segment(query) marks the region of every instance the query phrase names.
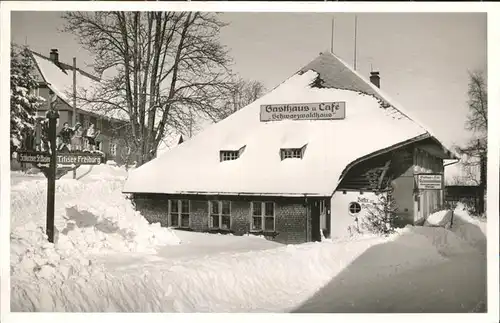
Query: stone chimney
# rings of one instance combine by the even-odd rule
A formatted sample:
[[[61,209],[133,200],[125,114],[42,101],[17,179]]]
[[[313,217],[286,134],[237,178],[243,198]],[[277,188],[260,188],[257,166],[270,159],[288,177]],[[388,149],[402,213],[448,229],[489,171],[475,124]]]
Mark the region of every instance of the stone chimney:
[[[371,83],[380,88],[380,78],[378,70],[377,72],[371,72],[370,75],[370,79]]]
[[[55,63],[58,63],[59,62],[59,58],[58,49],[51,49],[50,54],[50,60]]]

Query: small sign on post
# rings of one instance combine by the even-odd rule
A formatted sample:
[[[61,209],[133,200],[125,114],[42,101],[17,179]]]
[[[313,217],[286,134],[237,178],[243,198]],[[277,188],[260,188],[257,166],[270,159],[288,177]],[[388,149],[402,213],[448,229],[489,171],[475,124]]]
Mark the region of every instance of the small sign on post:
[[[417,174],[417,185],[418,189],[431,190],[439,190],[443,189],[443,175],[441,174]]]
[[[104,156],[100,153],[84,152],[77,152],[71,153],[56,153],[56,164],[65,166],[68,165],[97,165],[102,164]],[[51,154],[47,152],[29,151],[20,151],[17,155],[18,162],[23,163],[30,163],[41,169],[44,168],[49,168],[51,159]]]
[[[31,163],[35,165],[36,167],[41,168],[48,168],[50,165],[50,158],[51,160],[50,154],[46,152],[28,151],[20,151],[22,152],[18,152],[17,157],[18,162],[23,163]]]
[[[57,153],[57,164],[60,165],[97,165],[101,164],[103,160],[103,156],[101,153],[79,152],[72,153]]]

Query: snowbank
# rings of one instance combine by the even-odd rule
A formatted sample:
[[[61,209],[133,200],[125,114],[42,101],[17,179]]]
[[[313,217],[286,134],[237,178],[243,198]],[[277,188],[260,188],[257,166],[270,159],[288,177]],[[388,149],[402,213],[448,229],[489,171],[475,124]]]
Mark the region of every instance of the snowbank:
[[[121,252],[155,252],[157,246],[176,244],[180,242],[171,229],[161,228],[159,224],[150,225],[133,207],[131,202],[121,193],[125,171],[119,168],[106,165],[80,167],[77,171],[77,177],[82,180],[65,179],[68,177],[72,178],[71,172],[56,182],[56,210],[55,214],[56,242],[60,248],[69,249],[77,249],[84,253]],[[45,227],[46,205],[46,180],[22,182],[12,187],[11,200],[11,225],[13,233],[26,231],[26,226]]]
[[[487,236],[487,225],[486,218],[479,218],[473,217],[467,212],[465,207],[463,204],[459,203],[454,211],[453,220],[453,224],[451,230],[458,236],[480,251],[486,254]]]
[[[441,210],[439,211],[434,213],[430,215],[429,215],[424,224],[426,226],[446,226],[450,223],[452,215],[452,210]]]
[[[429,227],[436,226],[440,226],[451,230],[454,236],[460,239],[469,245],[484,252],[486,251],[486,219],[473,217],[466,211],[466,207],[461,203],[458,204],[453,212],[450,210],[444,210],[436,212],[430,215],[429,216],[424,225]]]
[[[59,297],[55,305],[48,300],[53,296],[61,293],[61,288],[70,282],[84,285],[89,279],[96,280],[103,280],[105,276],[103,267],[92,263],[79,249],[64,249],[47,241],[47,237],[39,226],[38,228],[31,222],[22,229],[11,233],[11,290],[13,311],[25,310],[27,301],[33,310],[66,306],[64,300]],[[17,299],[23,299],[23,303],[17,303]]]
[[[28,297],[33,309],[60,308],[68,304],[62,300],[52,302],[47,298],[52,295],[54,300],[59,298],[45,291],[49,289],[56,293],[62,293],[61,287],[73,284],[87,284],[87,280],[103,282],[99,277],[105,277],[103,269],[90,262],[91,255],[122,252],[155,253],[159,246],[179,244],[179,240],[171,229],[161,228],[159,224],[149,224],[133,207],[131,203],[121,192],[124,170],[107,165],[80,167],[77,172],[77,176],[83,176],[81,181],[70,179],[61,179],[56,182],[55,229],[55,244],[49,243],[44,232],[46,217],[46,179],[27,180],[11,187],[11,243],[12,295],[16,297]],[[64,177],[72,176],[71,172]],[[54,289],[54,284],[60,287]]]
[[[120,192],[123,181],[118,169],[108,165],[102,165],[88,172],[83,168],[78,170],[82,180],[60,179],[57,185],[56,213],[57,241],[56,245],[48,243],[40,228],[45,226],[45,181],[28,181],[12,187],[11,282],[11,305],[13,311],[144,312],[284,312],[296,308],[330,282],[343,274],[370,276],[370,278],[387,277],[409,270],[446,263],[450,257],[474,251],[473,247],[485,242],[480,222],[457,210],[452,230],[436,227],[406,227],[390,237],[367,236],[319,243],[280,246],[259,237],[216,236],[192,232],[180,233],[187,243],[174,248],[197,248],[203,244],[207,248],[189,258],[178,257],[175,253],[160,253],[153,257],[146,254],[156,251],[158,246],[178,243],[179,239],[172,231],[149,224],[133,209],[131,204]],[[125,261],[108,264],[97,260],[108,252],[114,252],[116,257],[131,258],[129,253],[121,255],[115,252],[136,252],[146,255],[142,261]],[[259,250],[227,247],[225,252],[205,252],[211,248],[216,249],[225,243],[232,244],[237,238]]]
[[[412,236],[415,241],[419,240],[415,237],[420,237],[422,242],[428,245],[429,243],[442,255],[446,257],[454,256],[455,255],[475,251],[470,244],[452,231],[445,228],[438,227],[412,226],[408,226],[400,232]]]
[[[85,285],[79,285],[73,280],[68,281],[58,290],[44,289],[46,296],[39,293],[22,293],[20,289],[13,297],[14,307],[30,311],[35,310],[52,311],[56,310],[75,311],[180,312],[281,312],[291,310],[312,295],[340,273],[351,268],[353,261],[357,261],[355,269],[362,271],[370,270],[378,275],[391,275],[406,269],[444,262],[445,260],[425,238],[408,232],[399,235],[394,241],[380,237],[334,243],[309,243],[301,245],[291,245],[265,250],[219,254],[188,259],[176,259],[133,264],[113,270],[113,275],[106,275],[102,278],[89,280]],[[50,302],[41,302],[42,297],[48,298]],[[62,309],[60,304],[65,302],[67,306]],[[60,301],[61,297],[72,301]],[[32,289],[41,287],[28,286]]]

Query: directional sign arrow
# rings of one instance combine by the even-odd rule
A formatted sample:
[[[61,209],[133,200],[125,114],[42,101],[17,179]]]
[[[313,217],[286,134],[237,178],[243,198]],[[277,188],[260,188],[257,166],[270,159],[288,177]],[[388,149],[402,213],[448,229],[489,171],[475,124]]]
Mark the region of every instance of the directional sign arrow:
[[[37,166],[39,168],[43,168],[41,167],[47,168],[51,165],[49,163],[41,164],[43,163],[38,163]]]

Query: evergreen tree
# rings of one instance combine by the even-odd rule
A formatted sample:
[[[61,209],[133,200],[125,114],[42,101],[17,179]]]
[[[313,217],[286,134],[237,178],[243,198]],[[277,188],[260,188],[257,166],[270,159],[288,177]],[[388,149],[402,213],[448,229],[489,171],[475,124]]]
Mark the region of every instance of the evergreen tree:
[[[394,193],[394,189],[390,184],[388,188],[383,194],[379,195],[379,199],[368,208],[368,213],[364,220],[363,226],[365,230],[376,234],[387,235],[395,232],[395,226],[397,218],[397,213],[398,207],[393,194]]]
[[[10,81],[11,79],[10,94],[11,122],[10,141],[11,152],[20,149],[29,148],[28,138],[32,137],[35,124],[35,114],[36,110],[44,100],[41,96],[36,95],[35,91],[39,86],[33,75],[33,63],[26,49],[18,50],[14,44],[11,48],[11,68]]]

